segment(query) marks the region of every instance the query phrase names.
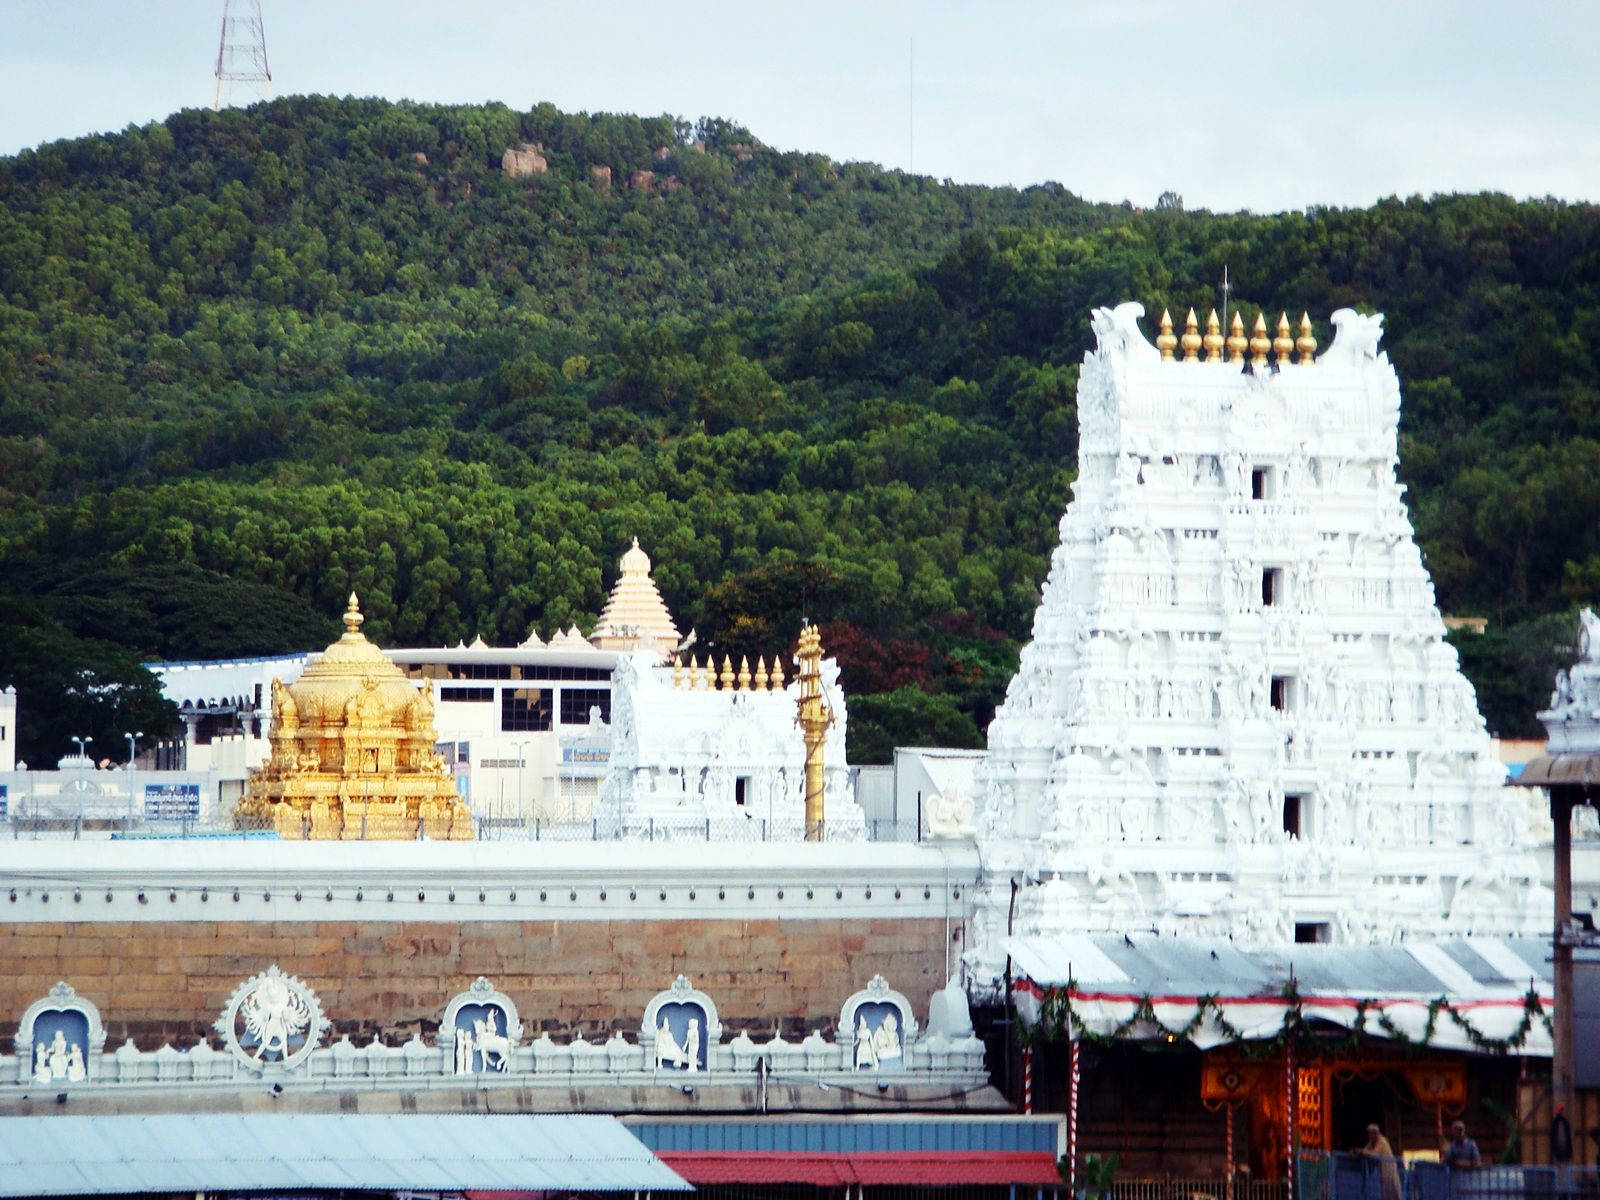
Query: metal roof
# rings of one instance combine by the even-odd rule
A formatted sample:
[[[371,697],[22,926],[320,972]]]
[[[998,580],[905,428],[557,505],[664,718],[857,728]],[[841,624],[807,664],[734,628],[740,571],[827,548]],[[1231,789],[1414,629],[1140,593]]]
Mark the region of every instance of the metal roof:
[[[987,1152],[896,1154],[762,1154],[709,1152],[665,1154],[674,1168],[698,1185],[800,1184],[832,1188],[853,1184],[884,1187],[1026,1186],[1061,1189],[1062,1183],[1053,1153]]]
[[[629,1120],[629,1128],[647,1147],[661,1155],[688,1153],[771,1154],[912,1154],[936,1152],[987,1153],[1046,1153],[1053,1161],[1063,1135],[1061,1120],[1052,1117],[855,1119],[848,1120],[724,1119],[697,1116],[692,1120]]]
[[[0,1118],[0,1197],[269,1190],[423,1190],[502,1189],[524,1191],[689,1191],[690,1187],[612,1117],[587,1115],[389,1114],[205,1114],[148,1116],[38,1116]]]
[[[1226,940],[1180,939],[1147,935],[1081,935],[1053,938],[1015,937],[1006,942],[1018,974],[1042,985],[1061,986],[1072,976],[1079,990],[1159,995],[1267,996],[1279,994],[1292,972],[1302,993],[1335,993],[1363,997],[1407,995],[1466,997],[1482,992],[1524,994],[1531,984],[1550,984],[1549,942],[1524,938],[1470,938],[1380,946],[1306,944],[1242,947]]]
[[[1600,785],[1600,753],[1588,752],[1561,752],[1539,756],[1527,762],[1512,782],[1512,786],[1541,786],[1571,784]]]

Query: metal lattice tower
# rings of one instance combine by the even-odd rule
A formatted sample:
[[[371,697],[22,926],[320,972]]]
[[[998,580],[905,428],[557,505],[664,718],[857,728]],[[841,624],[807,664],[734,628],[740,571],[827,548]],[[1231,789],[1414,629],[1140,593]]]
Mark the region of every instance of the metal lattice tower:
[[[260,99],[270,98],[272,78],[268,60],[260,0],[224,0],[218,53],[214,75],[216,80],[213,107],[218,110],[232,101],[232,84],[247,84]]]

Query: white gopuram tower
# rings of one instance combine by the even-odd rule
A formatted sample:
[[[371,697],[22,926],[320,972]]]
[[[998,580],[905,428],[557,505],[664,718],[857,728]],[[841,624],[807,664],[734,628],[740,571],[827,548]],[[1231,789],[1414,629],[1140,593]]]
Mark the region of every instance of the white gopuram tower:
[[[1274,342],[1259,319],[1248,343],[1238,319],[1225,345],[1214,317],[1203,340],[1191,315],[1181,344],[1165,318],[1157,348],[1139,330],[1140,304],[1095,311],[1096,349],[1085,357],[1079,381],[1080,465],[1029,642],[989,733],[990,755],[979,776],[979,838],[984,870],[971,955],[977,984],[1003,969],[1005,934],[1047,936],[1109,930],[1231,937],[1245,943],[1321,940],[1356,943],[1544,929],[1550,905],[1529,847],[1527,799],[1504,783],[1472,691],[1448,643],[1396,479],[1399,381],[1378,345],[1382,318],[1335,312],[1336,340],[1319,360],[1305,319],[1298,348],[1282,318]]]

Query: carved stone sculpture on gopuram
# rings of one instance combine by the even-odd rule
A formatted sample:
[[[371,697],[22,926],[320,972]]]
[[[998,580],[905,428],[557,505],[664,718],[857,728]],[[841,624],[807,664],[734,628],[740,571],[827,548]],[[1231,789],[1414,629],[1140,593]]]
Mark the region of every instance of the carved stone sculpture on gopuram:
[[[972,955],[984,970],[1003,962],[1003,936],[1139,929],[1272,942],[1301,938],[1371,944],[1404,938],[1543,929],[1549,907],[1530,848],[1527,801],[1504,781],[1470,686],[1445,633],[1396,478],[1400,384],[1379,342],[1382,317],[1336,311],[1333,344],[1318,358],[1311,323],[1255,321],[1251,339],[1237,316],[1225,341],[1214,313],[1204,337],[1191,310],[1181,339],[1164,313],[1155,346],[1139,328],[1140,304],[1095,311],[1096,348],[1085,357],[1078,385],[1079,467],[1028,644],[991,727],[977,820],[986,876]]]
[[[419,689],[359,631],[363,618],[354,593],[344,616],[345,632],[289,686],[273,681],[269,760],[251,776],[235,813],[241,827],[271,829],[284,838],[402,840],[424,837],[440,840],[473,838],[472,818],[435,749],[434,708],[431,682]]]

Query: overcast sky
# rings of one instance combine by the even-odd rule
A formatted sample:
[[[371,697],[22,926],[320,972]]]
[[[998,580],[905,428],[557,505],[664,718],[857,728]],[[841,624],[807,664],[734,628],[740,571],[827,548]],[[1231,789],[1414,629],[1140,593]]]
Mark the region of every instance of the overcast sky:
[[[565,109],[724,116],[742,122],[769,144],[973,182],[1026,185],[1052,179],[1089,198],[1148,205],[1169,188],[1193,207],[1270,211],[1316,204],[1365,205],[1385,195],[1486,190],[1600,200],[1600,0],[1349,0],[1297,5],[1108,0],[965,4],[877,0],[704,4],[442,0],[262,0],[275,92],[352,94],[453,102],[499,100],[522,110],[546,99]],[[222,0],[0,0],[0,155],[59,138],[115,129],[210,103]]]

